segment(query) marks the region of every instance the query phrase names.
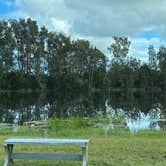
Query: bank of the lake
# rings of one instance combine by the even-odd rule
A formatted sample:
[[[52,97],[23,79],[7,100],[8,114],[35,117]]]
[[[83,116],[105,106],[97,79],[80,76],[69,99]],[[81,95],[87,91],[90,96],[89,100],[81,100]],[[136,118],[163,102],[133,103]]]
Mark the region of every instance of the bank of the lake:
[[[50,138],[87,138],[91,140],[89,147],[89,157],[88,166],[141,166],[152,166],[150,165],[158,166],[162,166],[166,165],[166,131],[154,131],[152,130],[140,131],[134,134],[126,130],[116,129],[109,129],[108,133],[106,136],[102,127],[94,127],[82,125],[82,123],[76,125],[80,125],[77,127],[71,124],[69,127],[56,124],[59,128],[54,127],[50,127],[46,129],[42,128],[26,127],[20,127],[18,132],[14,133],[9,130],[1,130],[0,139],[1,146],[0,147],[0,163],[3,163],[4,153],[2,144],[5,139],[10,138],[22,137],[31,138],[41,138],[45,137]],[[35,146],[35,148],[31,146],[17,146],[13,149],[16,151],[33,152],[41,152],[52,153],[79,152],[80,149],[77,147],[73,147],[57,146],[53,148],[49,148],[49,146]],[[62,166],[79,166],[81,162],[63,161],[15,161],[15,165],[20,166],[24,165],[25,166],[47,166],[47,165],[51,166],[55,165]]]

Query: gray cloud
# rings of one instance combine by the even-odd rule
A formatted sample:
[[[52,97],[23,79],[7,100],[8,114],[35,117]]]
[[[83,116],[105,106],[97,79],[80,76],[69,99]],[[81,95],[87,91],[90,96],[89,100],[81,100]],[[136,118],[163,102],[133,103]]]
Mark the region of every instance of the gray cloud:
[[[16,0],[16,5],[20,8],[20,12],[26,13],[27,16],[36,17],[42,22],[47,20],[47,25],[54,29],[53,22],[50,20],[53,18],[66,24],[69,24],[65,27],[70,27],[69,32],[73,34],[75,33],[77,34],[91,36],[101,36],[124,35],[131,35],[144,30],[146,28],[152,27],[159,28],[165,26],[166,16],[166,9],[165,11],[166,1],[164,0],[141,0],[137,1],[133,0],[85,0],[81,1],[77,0],[34,0]]]
[[[111,37],[114,35],[122,35],[131,36],[134,34],[138,34],[149,30],[150,31],[154,30],[159,32],[163,38],[166,37],[166,23],[166,1],[164,0],[100,0],[34,0],[16,0],[14,5],[17,6],[17,10],[11,13],[10,17],[30,17],[38,21],[39,25],[45,25],[52,31],[56,31],[66,33],[67,35],[71,35],[74,39],[79,37],[90,40],[92,44],[96,45],[99,49],[109,56],[107,48],[112,41]],[[145,39],[147,36],[139,38],[138,36],[134,38],[130,38],[132,42],[132,46],[129,55],[134,55],[138,56],[143,59],[146,59],[145,56],[147,52],[147,48],[149,44],[154,44],[160,45],[161,41],[159,38],[155,39]]]
[[[165,8],[166,4],[166,1],[162,0],[158,1],[156,0],[142,0],[138,1],[128,0],[106,0],[102,1],[96,0],[85,0],[81,2],[76,0],[65,0],[66,7],[73,9],[77,15],[75,18],[73,26],[73,32],[81,33],[85,35],[100,36],[123,35],[131,35],[137,32],[142,31],[146,28],[151,27],[159,27],[165,24],[166,16],[166,12]]]

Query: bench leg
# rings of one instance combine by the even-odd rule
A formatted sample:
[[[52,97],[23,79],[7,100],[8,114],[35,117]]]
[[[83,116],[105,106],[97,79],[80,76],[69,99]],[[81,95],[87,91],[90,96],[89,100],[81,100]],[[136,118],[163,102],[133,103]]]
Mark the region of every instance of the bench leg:
[[[86,166],[87,160],[87,155],[88,157],[87,152],[87,147],[85,146],[86,147],[82,147],[82,156],[83,154],[82,162],[82,166]]]
[[[5,163],[4,161],[4,166],[9,166],[11,162],[12,164],[13,162],[13,158],[12,160],[11,155],[13,151],[13,144],[8,144],[10,145],[4,145],[4,149],[6,154]]]

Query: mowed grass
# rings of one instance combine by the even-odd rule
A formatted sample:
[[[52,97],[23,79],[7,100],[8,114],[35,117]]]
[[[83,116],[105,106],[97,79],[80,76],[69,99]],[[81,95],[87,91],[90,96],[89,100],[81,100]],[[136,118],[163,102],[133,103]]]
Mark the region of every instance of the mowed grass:
[[[103,128],[99,127],[91,127],[87,125],[82,125],[75,127],[70,125],[66,126],[61,124],[58,128],[52,126],[50,129],[44,130],[24,127],[20,128],[18,133],[14,133],[9,130],[0,131],[0,140],[1,144],[0,149],[0,164],[2,165],[4,158],[3,141],[8,138],[23,138],[21,137],[32,138],[87,138],[91,140],[89,144],[88,153],[88,166],[150,166],[154,165],[159,166],[166,166],[166,131],[142,131],[135,134],[131,134],[128,130],[120,129],[110,129],[106,136]],[[14,151],[31,153],[35,152],[44,153],[81,153],[81,147],[77,146],[20,146],[18,145],[14,147]],[[80,166],[82,162],[76,161],[31,161],[17,160],[13,165],[20,166],[69,166]]]

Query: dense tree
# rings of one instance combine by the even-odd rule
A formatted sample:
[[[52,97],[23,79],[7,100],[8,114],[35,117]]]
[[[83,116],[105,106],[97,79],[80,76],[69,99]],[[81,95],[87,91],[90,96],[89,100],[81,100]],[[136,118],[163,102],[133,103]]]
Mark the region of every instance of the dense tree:
[[[65,36],[62,34],[52,33],[52,32],[48,34],[48,72],[50,76],[56,77],[63,76],[63,75],[68,73],[68,67],[69,69],[68,60],[70,55],[71,49],[71,43],[70,38]]]
[[[156,70],[157,68],[157,57],[156,52],[153,45],[151,45],[148,47],[149,61],[149,65],[152,70]]]
[[[131,57],[127,57],[131,43],[127,37],[113,37],[113,41],[111,45],[108,49],[112,56],[110,66],[108,66],[108,60],[105,55],[88,41],[79,39],[75,40],[70,40],[72,38],[61,33],[49,32],[46,27],[39,27],[36,21],[29,18],[28,19],[24,19],[5,21],[0,21],[0,89],[18,90],[19,89],[59,89],[62,91],[67,90],[76,91],[98,89],[112,89],[117,88],[129,91],[136,88],[140,89],[146,92],[150,92],[152,95],[157,91],[162,92],[163,88],[166,95],[166,48],[161,46],[157,54],[158,62],[158,69],[157,67],[156,53],[153,46],[149,46],[149,57],[150,65],[145,64],[141,64],[140,60]]]
[[[162,85],[166,95],[166,48],[163,46],[162,45],[159,49],[158,54],[157,52],[157,57],[159,61],[159,68],[161,72],[162,77],[161,77],[163,81],[162,80],[163,85]]]
[[[98,72],[99,75],[99,71],[102,77],[99,78],[102,80],[103,80],[105,76],[106,66],[106,58],[104,54],[102,53],[97,49],[92,47],[88,41],[80,40],[78,40],[74,42],[72,59],[74,68],[74,72],[75,72],[81,77],[85,78],[86,81],[87,79],[88,87],[89,89],[93,87],[94,81],[94,75]]]
[[[14,66],[13,52],[14,50],[14,41],[12,37],[12,33],[11,28],[8,24],[8,22],[3,21],[1,22],[0,23],[0,67],[1,77],[4,74],[6,74],[11,71]]]
[[[114,36],[113,39],[114,41],[108,49],[112,55],[113,58],[120,63],[120,62],[124,60],[124,59],[127,55],[129,51],[129,48],[131,43],[128,39],[128,38],[123,36],[121,37]]]

